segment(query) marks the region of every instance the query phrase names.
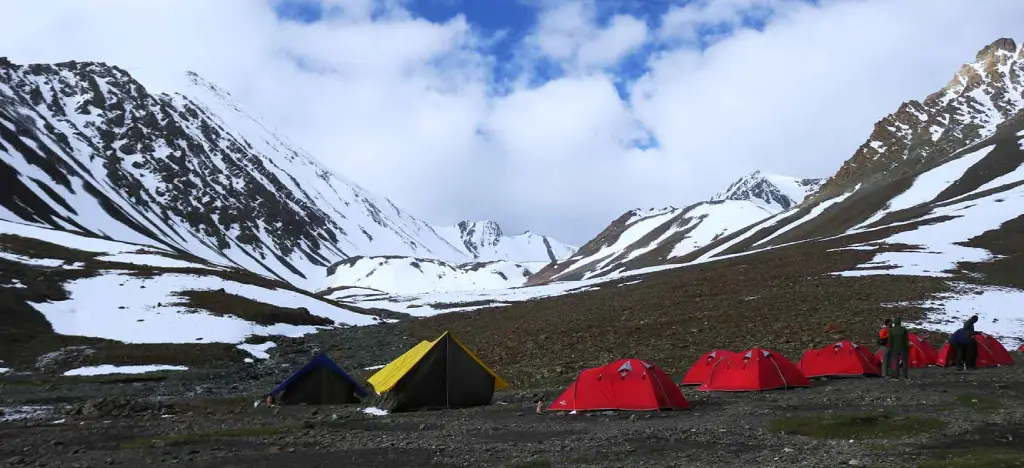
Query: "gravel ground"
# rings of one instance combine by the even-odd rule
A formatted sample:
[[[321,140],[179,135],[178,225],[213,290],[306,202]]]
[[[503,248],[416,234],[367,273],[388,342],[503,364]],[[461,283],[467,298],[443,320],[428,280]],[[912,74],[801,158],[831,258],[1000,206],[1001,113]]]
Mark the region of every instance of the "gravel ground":
[[[748,466],[957,466],[1024,466],[1024,367],[1017,365],[966,372],[940,368],[912,369],[912,383],[866,379],[818,380],[812,388],[754,393],[705,393],[683,388],[693,408],[689,411],[654,413],[604,412],[593,414],[535,414],[534,395],[542,392],[550,402],[562,389],[540,389],[500,392],[490,407],[372,416],[360,412],[361,405],[311,407],[253,408],[254,392],[230,393],[229,388],[252,388],[264,379],[252,374],[233,382],[236,373],[222,375],[220,380],[179,376],[156,382],[16,384],[0,381],[0,396],[9,413],[16,402],[64,401],[50,414],[0,424],[0,466],[141,466],[252,467],[309,466],[423,467],[684,466],[715,467]]]

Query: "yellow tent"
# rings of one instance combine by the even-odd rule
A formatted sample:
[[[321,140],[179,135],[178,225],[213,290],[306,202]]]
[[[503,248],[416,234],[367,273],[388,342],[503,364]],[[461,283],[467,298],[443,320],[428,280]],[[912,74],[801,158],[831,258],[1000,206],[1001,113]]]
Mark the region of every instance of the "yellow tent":
[[[429,407],[451,407],[474,406],[489,404],[495,390],[506,389],[510,385],[485,364],[452,334],[447,331],[433,341],[422,341],[375,373],[368,381],[377,393],[386,396],[385,402],[391,411]]]

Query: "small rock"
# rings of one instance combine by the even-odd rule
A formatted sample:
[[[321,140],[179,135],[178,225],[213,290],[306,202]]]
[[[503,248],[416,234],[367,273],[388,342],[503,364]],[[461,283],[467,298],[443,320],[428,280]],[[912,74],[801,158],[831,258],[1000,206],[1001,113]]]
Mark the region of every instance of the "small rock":
[[[162,448],[166,446],[166,443],[162,440],[157,439],[151,441],[151,447],[156,448]]]
[[[852,466],[864,466],[864,464],[859,460],[853,459],[849,461],[848,464]]]

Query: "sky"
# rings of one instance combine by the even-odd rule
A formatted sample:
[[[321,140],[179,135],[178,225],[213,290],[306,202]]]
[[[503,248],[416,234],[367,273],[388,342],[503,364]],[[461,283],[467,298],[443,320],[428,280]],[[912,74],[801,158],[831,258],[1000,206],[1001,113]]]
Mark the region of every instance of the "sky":
[[[512,235],[527,230],[582,245],[627,209],[686,205],[708,199],[736,179],[755,170],[799,177],[829,177],[866,140],[875,122],[905,102],[938,91],[981,48],[1001,36],[1023,40],[1024,2],[1015,0],[149,0],[0,0],[0,54],[17,63],[96,60],[121,66],[151,89],[170,91],[182,71],[191,70],[229,90],[239,102],[334,171],[433,224],[453,224],[461,220],[495,220]]]

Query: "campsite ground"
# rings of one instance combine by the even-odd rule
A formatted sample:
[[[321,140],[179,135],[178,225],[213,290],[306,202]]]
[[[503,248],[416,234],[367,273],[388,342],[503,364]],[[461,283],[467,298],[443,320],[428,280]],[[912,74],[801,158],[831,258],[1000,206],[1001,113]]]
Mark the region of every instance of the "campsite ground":
[[[536,467],[585,466],[894,466],[950,467],[971,466],[1024,466],[1024,361],[1015,353],[1019,365],[965,372],[939,368],[912,369],[913,383],[863,379],[820,380],[807,389],[731,394],[684,391],[693,408],[688,411],[656,413],[535,414],[534,394],[542,391],[549,402],[561,389],[500,392],[491,407],[373,416],[358,411],[364,406],[253,408],[253,397],[240,388],[233,397],[225,383],[199,384],[218,396],[182,396],[181,386],[192,386],[204,376],[165,376],[164,380],[71,379],[64,377],[46,381],[0,382],[0,397],[9,404],[67,404],[76,412],[0,424],[0,466],[153,466],[180,465],[202,467],[356,466],[395,467],[457,466]],[[159,406],[140,397],[175,394]]]

